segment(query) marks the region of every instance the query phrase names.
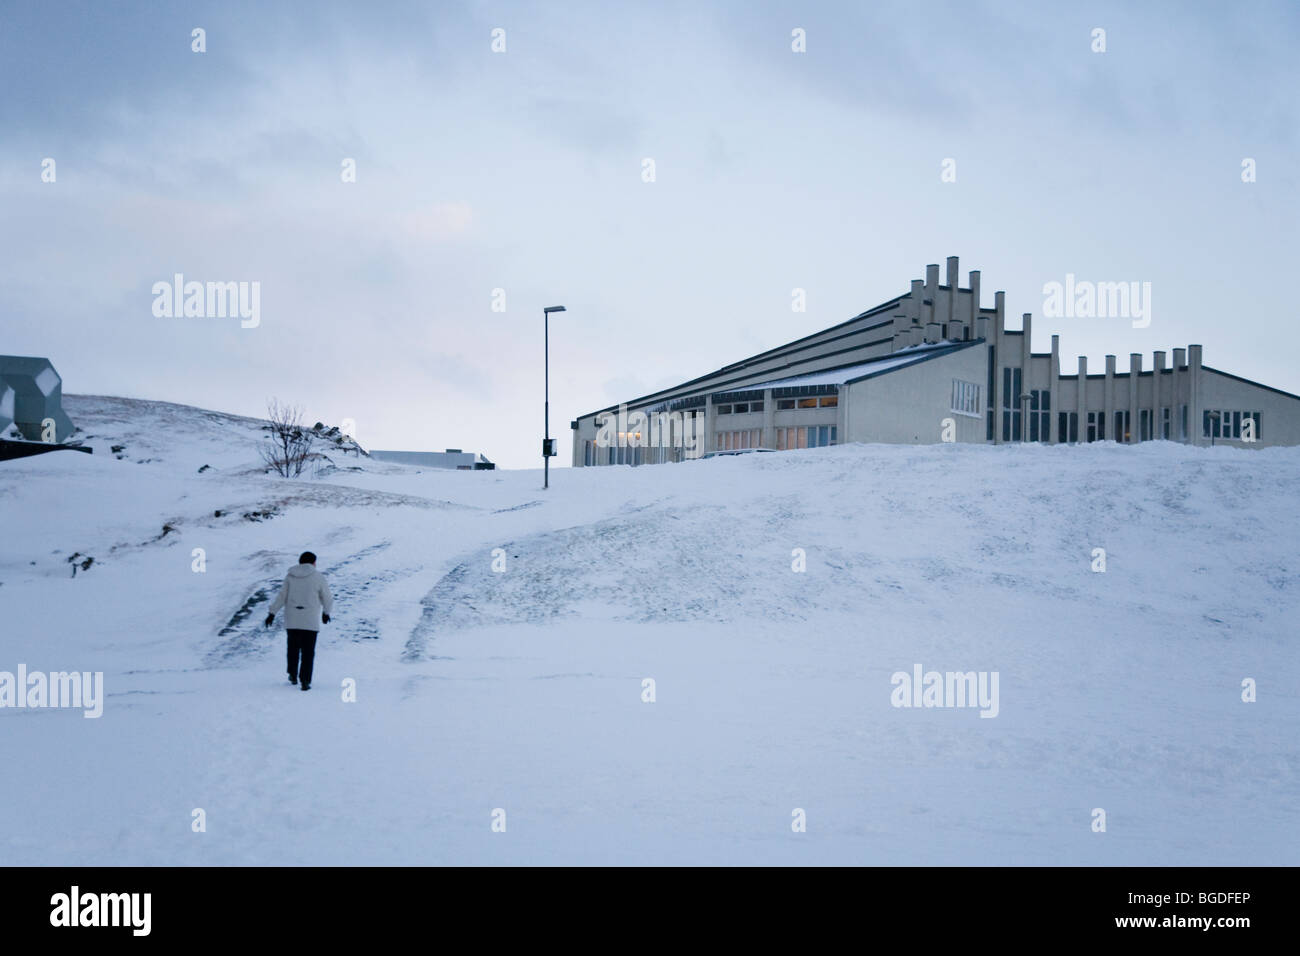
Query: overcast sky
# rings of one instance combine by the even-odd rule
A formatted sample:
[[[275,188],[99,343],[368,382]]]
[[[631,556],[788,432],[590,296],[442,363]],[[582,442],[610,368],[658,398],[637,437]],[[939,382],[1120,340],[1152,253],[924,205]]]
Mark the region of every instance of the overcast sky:
[[[959,254],[963,273],[980,268],[986,307],[1003,288],[1014,328],[1025,310],[1042,316],[1044,283],[1066,279],[1151,282],[1152,323],[1141,330],[1125,319],[1036,319],[1034,350],[1060,331],[1065,372],[1081,352],[1097,370],[1107,352],[1121,356],[1201,342],[1207,364],[1300,394],[1296,347],[1300,8],[1295,4],[1122,4],[712,3],[75,3],[3,1],[0,5],[0,351],[50,356],[70,391],[162,399],[258,416],[271,397],[304,405],[308,421],[354,419],[362,443],[374,448],[478,450],[507,468],[538,466],[542,423],[542,306],[567,305],[551,324],[551,428],[568,463],[570,418],[692,377],[841,321],[904,292],[928,263]],[[190,280],[260,282],[260,326],[244,329],[237,318],[156,318],[152,286],[178,273]],[[1255,159],[1257,182],[1242,183],[1242,159]],[[807,290],[807,311],[791,310],[793,288]],[[206,31],[206,53],[192,52],[192,29]],[[956,182],[941,182],[942,161],[956,160]],[[794,29],[806,30],[806,53],[791,51]],[[341,181],[344,159],[356,160],[356,183]],[[1092,52],[1096,27],[1106,29],[1106,53]],[[43,159],[55,159],[56,181],[42,182]],[[494,289],[505,290],[505,312],[492,311]],[[505,53],[491,49],[496,28],[505,31]],[[644,159],[655,161],[655,182],[643,182]]]

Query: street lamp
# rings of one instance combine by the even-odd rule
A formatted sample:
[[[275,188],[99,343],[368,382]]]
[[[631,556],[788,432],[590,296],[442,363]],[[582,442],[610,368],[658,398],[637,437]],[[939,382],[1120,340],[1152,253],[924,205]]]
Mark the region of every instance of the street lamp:
[[[1214,445],[1215,433],[1220,430],[1220,423],[1221,415],[1220,411],[1213,410],[1208,413],[1212,423],[1210,428],[1211,446],[1212,448]]]
[[[563,305],[544,308],[544,373],[545,379],[544,430],[543,456],[544,460],[544,489],[549,489],[549,458],[555,455],[554,441],[549,437],[549,314],[567,311]]]

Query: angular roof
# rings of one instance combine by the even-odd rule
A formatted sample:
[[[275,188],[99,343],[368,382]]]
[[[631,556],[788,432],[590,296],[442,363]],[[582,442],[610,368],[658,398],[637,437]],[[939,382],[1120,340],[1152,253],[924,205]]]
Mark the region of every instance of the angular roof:
[[[955,343],[945,342],[908,347],[869,361],[834,369],[825,370],[744,386],[744,391],[772,388],[847,384],[906,367],[977,344],[978,340]]]
[[[744,359],[682,383],[621,403],[631,408],[638,408],[661,401],[677,399],[697,394],[710,393],[725,390],[729,385],[741,391],[756,386],[741,384],[746,377],[762,373],[753,371],[751,367],[786,356],[793,356],[813,348],[893,324],[891,317],[872,325],[866,325],[864,320],[876,319],[894,309],[908,295],[904,294],[867,310],[846,321]],[[819,360],[827,356],[822,354],[792,360],[786,364],[796,365]],[[619,404],[613,404],[578,417],[587,418],[619,408]],[[873,343],[866,343],[841,350],[850,351],[876,344],[885,344],[888,338]],[[726,375],[734,376],[729,379],[721,379]]]

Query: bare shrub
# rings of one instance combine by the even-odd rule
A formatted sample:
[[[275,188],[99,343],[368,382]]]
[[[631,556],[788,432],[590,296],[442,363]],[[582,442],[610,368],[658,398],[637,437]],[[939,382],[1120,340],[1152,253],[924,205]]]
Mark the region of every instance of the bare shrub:
[[[313,432],[302,425],[302,409],[296,405],[283,404],[272,398],[268,403],[268,425],[264,426],[271,434],[260,449],[264,463],[283,477],[299,477],[306,463],[313,458],[312,447],[315,436]]]

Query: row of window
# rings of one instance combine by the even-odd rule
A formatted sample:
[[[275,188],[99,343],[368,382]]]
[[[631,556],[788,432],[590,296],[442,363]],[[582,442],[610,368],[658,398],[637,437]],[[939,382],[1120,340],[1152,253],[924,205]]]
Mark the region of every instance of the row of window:
[[[1138,433],[1134,437],[1130,410],[1117,410],[1112,413],[1112,440],[1124,443],[1153,440],[1158,426],[1160,440],[1173,440],[1173,408],[1161,407],[1158,420],[1153,409],[1139,409]],[[1204,437],[1241,438],[1253,426],[1253,439],[1259,440],[1260,413],[1239,411],[1206,411],[1203,426]],[[1022,437],[1022,413],[1020,407],[1021,369],[1003,368],[1002,441],[1020,441]],[[1048,390],[1031,390],[1029,394],[1028,441],[1045,442],[1050,440],[1051,395]],[[965,413],[965,409],[979,407],[978,387],[954,379],[952,410]],[[1085,442],[1106,440],[1106,417],[1103,411],[1086,412]],[[1079,440],[1078,412],[1061,412],[1058,417],[1058,441],[1075,442]],[[1180,405],[1178,440],[1186,441],[1189,437],[1187,405]],[[975,390],[973,404],[970,398],[970,388]]]
[[[595,441],[587,440],[584,444],[584,464],[589,466],[594,465],[639,465],[658,460],[681,460],[672,458],[660,458],[654,453],[680,451],[680,449],[668,449],[635,447],[620,445],[599,446]]]
[[[838,403],[838,395],[829,395],[827,396],[813,397],[794,399],[777,399],[777,410],[804,409],[822,407],[836,407]]]
[[[1204,410],[1203,415],[1203,437],[1256,441],[1260,440],[1261,413],[1257,411],[1223,410]]]
[[[1130,410],[1118,410],[1113,413],[1111,435],[1113,440],[1123,443],[1133,443]],[[1106,417],[1103,411],[1086,412],[1084,440],[1089,442],[1106,440]],[[1058,419],[1058,441],[1079,442],[1078,412],[1060,412]],[[1138,441],[1149,441],[1153,439],[1153,430],[1157,421],[1151,409],[1140,409]],[[1174,440],[1173,427],[1173,408],[1163,406],[1159,411],[1159,439],[1164,440]],[[1177,440],[1186,441],[1188,437],[1188,407],[1182,404],[1179,408],[1179,429]]]
[[[837,426],[820,426],[776,428],[776,449],[787,450],[802,448],[826,447],[837,443]]]
[[[1022,440],[1022,420],[1023,414],[1021,405],[1022,371],[1018,368],[1004,368],[1002,400],[1002,441],[1009,442]],[[1032,442],[1048,442],[1050,437],[1051,394],[1049,390],[1029,390],[1028,440]]]
[[[715,446],[717,450],[735,450],[761,447],[761,428],[744,430],[720,432],[716,434]]]
[[[798,409],[834,407],[838,406],[838,395],[833,395],[817,397],[778,399],[776,403],[777,410],[789,410]],[[714,406],[716,413],[720,415],[727,414],[738,414],[764,411],[764,401],[752,401]]]
[[[689,457],[681,447],[649,447],[614,445],[603,447],[592,440],[585,440],[583,458],[585,466],[608,465],[639,465],[681,461]],[[815,426],[785,427],[775,429],[775,445],[778,450],[824,447],[837,444],[837,426]],[[715,436],[715,450],[730,451],[764,447],[761,428],[717,432]]]

